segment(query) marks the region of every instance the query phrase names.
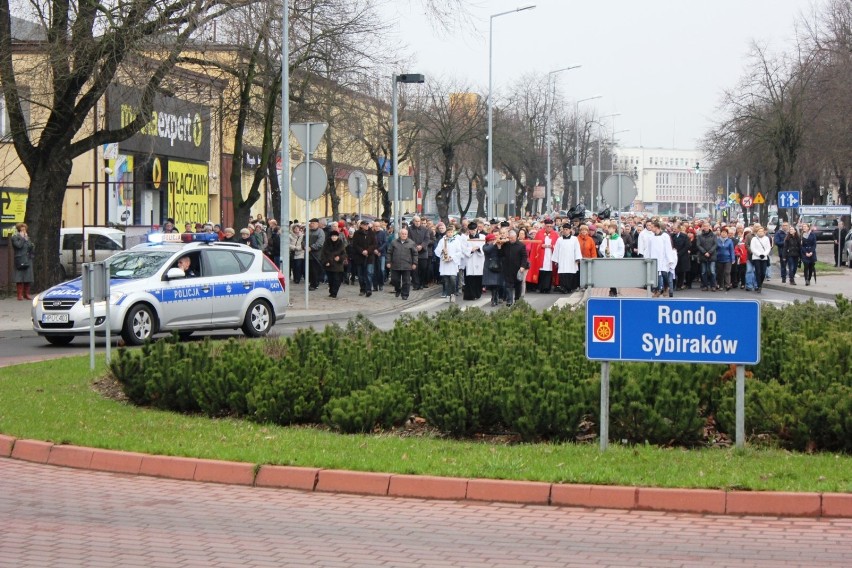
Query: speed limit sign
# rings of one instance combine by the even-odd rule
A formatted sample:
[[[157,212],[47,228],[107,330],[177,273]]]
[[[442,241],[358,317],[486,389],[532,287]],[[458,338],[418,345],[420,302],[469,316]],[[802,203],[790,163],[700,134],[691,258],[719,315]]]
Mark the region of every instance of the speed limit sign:
[[[753,198],[750,196],[743,196],[741,200],[741,203],[742,207],[747,208],[751,208],[753,204]]]

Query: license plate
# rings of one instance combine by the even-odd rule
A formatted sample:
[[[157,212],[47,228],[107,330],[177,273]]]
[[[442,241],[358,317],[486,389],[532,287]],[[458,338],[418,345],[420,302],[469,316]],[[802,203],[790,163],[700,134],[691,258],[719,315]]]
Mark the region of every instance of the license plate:
[[[42,323],[67,323],[69,320],[69,314],[43,314],[41,319]]]

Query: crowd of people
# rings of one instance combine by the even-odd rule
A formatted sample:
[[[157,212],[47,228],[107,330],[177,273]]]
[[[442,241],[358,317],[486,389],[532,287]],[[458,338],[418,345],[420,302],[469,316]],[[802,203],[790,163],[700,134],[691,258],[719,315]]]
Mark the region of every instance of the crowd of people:
[[[439,284],[442,296],[450,302],[478,300],[485,294],[490,296],[492,306],[511,305],[530,290],[539,293],[572,293],[580,287],[579,268],[583,258],[653,258],[657,260],[658,278],[653,296],[673,296],[675,291],[699,287],[703,291],[725,291],[736,288],[760,293],[768,276],[774,249],[783,283],[795,284],[800,269],[807,286],[815,278],[816,238],[807,224],[796,226],[784,222],[770,239],[764,226],[691,219],[626,215],[620,219],[519,218],[506,220],[464,219],[447,223],[417,216],[397,231],[392,223],[350,215],[338,221],[309,220],[307,226],[293,220],[283,247],[281,229],[276,221],[259,215],[238,231],[211,223],[195,225],[195,232],[217,233],[220,240],[241,243],[263,251],[280,267],[283,254],[289,254],[290,282],[301,284],[307,263],[310,291],[327,283],[329,296],[337,299],[342,285],[358,285],[361,296],[369,297],[389,286],[398,298],[407,299],[411,291]],[[163,230],[177,231],[169,220]],[[618,290],[610,289],[610,296],[618,296]],[[188,223],[185,232],[194,229]]]

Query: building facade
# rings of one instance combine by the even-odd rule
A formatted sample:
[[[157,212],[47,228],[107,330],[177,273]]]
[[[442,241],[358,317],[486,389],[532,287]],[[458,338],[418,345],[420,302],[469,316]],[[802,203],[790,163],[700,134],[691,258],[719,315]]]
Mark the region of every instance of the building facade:
[[[715,189],[710,186],[709,173],[712,169],[712,165],[702,151],[693,149],[673,149],[634,147],[616,147],[613,152],[613,169],[617,172],[626,173],[632,176],[636,184],[637,196],[631,209],[637,211],[645,211],[653,214],[690,216],[712,214],[716,202]]]

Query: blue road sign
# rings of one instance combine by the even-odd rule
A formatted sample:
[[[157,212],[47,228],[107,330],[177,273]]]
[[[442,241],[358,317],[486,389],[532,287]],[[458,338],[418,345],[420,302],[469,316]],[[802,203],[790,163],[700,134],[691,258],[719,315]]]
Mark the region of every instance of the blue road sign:
[[[781,208],[795,208],[799,207],[800,203],[800,191],[778,191],[778,206]]]
[[[589,360],[616,361],[681,362],[739,364],[757,364],[760,359],[760,303],[755,300],[730,300],[716,301],[665,299],[644,299],[592,298],[587,301],[586,324],[586,355]]]

